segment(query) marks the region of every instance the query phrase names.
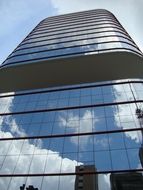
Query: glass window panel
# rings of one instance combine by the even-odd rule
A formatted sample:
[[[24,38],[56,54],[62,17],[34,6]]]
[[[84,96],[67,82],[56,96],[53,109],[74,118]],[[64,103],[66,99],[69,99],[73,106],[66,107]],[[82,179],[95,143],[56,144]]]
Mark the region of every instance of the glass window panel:
[[[118,111],[117,106],[105,106],[105,113],[107,117],[111,117],[118,116],[118,112],[116,111]]]
[[[56,108],[58,103],[58,100],[49,100],[47,106],[48,110],[50,108]]]
[[[31,122],[33,115],[34,114],[24,114],[20,116],[18,115],[13,117],[16,119],[17,123],[19,122],[21,124],[27,124],[31,123]]]
[[[102,151],[100,152],[95,152],[95,165],[98,171],[99,170],[100,171],[111,170],[111,161],[109,151]]]
[[[87,135],[83,136],[79,136],[79,151],[93,151],[93,136],[91,135]]]
[[[36,108],[36,104],[38,103],[35,102],[28,102],[24,108],[24,111],[30,111],[35,109]]]
[[[67,110],[64,110],[64,111],[57,111],[57,112],[55,112],[55,118],[54,118],[54,121],[60,121],[61,122],[62,120],[63,124],[65,124],[66,125],[66,121],[67,121]],[[72,111],[68,113],[74,113]],[[69,114],[69,117],[70,117],[70,115],[72,116],[72,114]],[[70,119],[70,118],[69,119]]]
[[[48,186],[49,190],[50,189],[58,190],[59,182],[59,176],[53,176],[55,177],[51,176],[47,176],[49,177],[45,177],[44,176],[42,185],[41,190],[46,190]]]
[[[109,144],[108,135],[106,134],[102,134],[104,135],[95,135],[94,138],[94,150],[97,151],[105,150],[109,150]]]
[[[113,134],[109,134],[109,142],[111,150],[114,149],[124,149],[125,148],[123,136],[123,133],[111,133]]]
[[[52,133],[55,134],[64,134],[65,132],[65,125],[63,125],[63,122],[54,122],[53,126],[53,130]]]
[[[65,153],[62,155],[63,159],[65,158],[69,158],[68,159],[77,161],[78,157],[77,159],[77,153]]]
[[[50,150],[56,152],[62,152],[64,140],[63,138],[51,138],[50,141]]]
[[[75,183],[75,176],[61,176],[63,177],[60,176],[59,190],[67,189],[72,190],[76,189],[75,188],[75,185],[74,187]],[[64,183],[67,181],[69,183]]]
[[[113,170],[125,170],[129,169],[129,164],[127,156],[127,152],[124,150],[113,150],[115,151],[111,151],[111,156],[112,160]]]
[[[80,120],[80,132],[83,133],[88,132],[92,132],[93,128],[93,122],[92,118],[87,119],[89,118]]]
[[[9,190],[14,190],[18,189],[23,186],[24,183],[25,185],[26,179],[25,177],[12,177],[8,186],[10,186],[6,189]],[[4,180],[5,182],[5,179]]]
[[[45,114],[41,113],[34,113],[32,118],[31,123],[41,123],[43,118],[43,115]]]
[[[69,93],[70,98],[79,97],[80,97],[80,90],[70,90]]]
[[[106,131],[107,129],[106,122],[105,118],[100,118],[96,117],[98,118],[93,119],[93,131]]]
[[[14,172],[16,174],[20,174],[18,173],[24,174],[28,173],[30,166],[32,158],[32,155],[20,155],[20,157],[18,159]]]
[[[119,130],[119,128],[120,126],[121,128],[120,123],[119,117],[113,118],[115,117],[108,117],[106,118],[107,130]]]
[[[39,135],[42,135],[40,136],[45,135],[51,135],[52,133],[53,126],[53,122],[47,122],[49,123],[45,123],[41,124]]]
[[[104,111],[104,107],[94,107],[96,108],[92,108],[92,112],[93,118],[98,118],[106,116],[105,115]],[[106,107],[105,106],[105,108],[106,108]]]
[[[33,155],[33,157],[30,165],[29,172],[30,173],[43,173],[44,171],[46,161],[47,155]]]
[[[142,136],[141,132],[137,131],[132,131],[134,132],[125,132],[125,134],[124,132],[125,136],[124,140],[125,138],[125,143],[127,148],[136,148],[141,146],[142,140]]]
[[[48,152],[50,145],[50,138],[43,138],[41,139],[37,139],[35,144],[37,145],[35,145],[34,154],[45,154],[43,155],[48,154]]]
[[[74,109],[76,110],[68,110],[67,113],[67,121],[75,120],[79,120],[80,119],[79,114],[79,109]]]
[[[10,182],[11,181],[11,177],[6,177],[8,178],[1,178],[0,181],[0,186],[3,190],[7,190]],[[11,189],[14,190],[16,189]]]
[[[80,98],[80,105],[91,105],[91,96],[84,96]]]
[[[91,98],[92,104],[99,104],[103,103],[103,97],[100,95],[95,95],[97,96],[92,96]]]
[[[60,155],[56,153],[51,152],[53,151],[50,152],[49,150],[48,156],[46,162],[45,171],[43,172],[48,173],[59,173],[61,168],[62,159]]]
[[[24,143],[22,147],[21,154],[33,154],[35,148],[35,144],[34,140],[33,142],[29,140],[24,140]]]
[[[61,107],[59,108],[63,107],[67,107],[69,105],[70,107],[73,103],[73,99],[72,101],[72,104],[69,103],[69,99],[65,98],[67,99],[59,99],[57,107]],[[70,101],[71,101],[71,100],[70,99]],[[77,102],[76,101],[76,103],[77,103]]]
[[[0,173],[3,174],[9,174],[13,173],[14,170],[19,156],[6,156],[2,166],[0,170]]]
[[[139,149],[128,149],[127,151],[129,160],[130,168],[132,169],[141,168],[141,165],[139,155]]]
[[[0,141],[0,155],[6,155],[8,152],[11,145],[12,141]]]
[[[81,162],[86,165],[87,164],[88,166],[89,162],[91,164],[92,163],[93,165],[94,161],[94,153],[92,152],[86,151],[88,152],[79,152],[78,155],[78,161]]]
[[[41,127],[40,124],[29,124],[28,126],[28,130],[26,132],[28,136],[38,136],[39,135],[40,127]]]
[[[44,177],[28,177],[26,181],[26,186],[27,188],[31,186],[32,184],[33,186],[33,187],[38,189],[39,190],[40,190],[41,186],[42,178]]]
[[[64,153],[74,153],[78,151],[78,145],[79,141],[78,143],[78,137],[70,136],[72,137],[65,137],[64,144],[64,148],[63,149]]]
[[[22,147],[24,143],[24,140],[13,140],[11,143],[9,150],[7,153],[7,155],[19,155],[21,151]]]
[[[43,118],[43,122],[53,122],[55,117],[55,112],[45,112]]]

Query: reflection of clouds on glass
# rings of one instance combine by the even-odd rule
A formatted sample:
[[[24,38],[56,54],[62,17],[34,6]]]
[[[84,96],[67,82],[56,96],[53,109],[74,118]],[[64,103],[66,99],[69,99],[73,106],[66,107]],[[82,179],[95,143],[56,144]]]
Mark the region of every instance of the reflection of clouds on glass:
[[[44,145],[42,140],[36,139],[38,140],[24,140],[4,141],[0,141],[0,160],[1,164],[0,169],[0,173],[6,174],[10,174],[15,173],[13,174],[24,173],[55,173],[63,171],[64,172],[75,172],[75,166],[78,164],[76,160],[72,160],[68,158],[63,158],[60,153],[52,150],[46,149]],[[47,190],[47,185],[54,189],[56,183],[55,179],[57,178],[59,184],[59,177],[43,177],[43,186],[41,186],[42,181],[42,177],[40,178],[25,178],[21,177],[20,179],[16,178],[11,179],[9,178],[0,178],[0,186],[2,190],[8,189],[13,190],[18,189],[24,182],[28,186],[32,184],[33,185],[38,188],[40,188],[43,190]],[[0,137],[7,138],[13,138],[16,134],[20,136],[24,136],[27,134],[20,129],[17,123],[15,118],[11,116],[6,116],[1,119],[2,130],[6,126],[8,130],[4,131],[0,131]],[[67,185],[63,177],[60,182],[66,185],[62,188],[66,190],[69,183],[74,187],[74,182],[75,176],[68,176]],[[9,102],[8,107],[9,112],[14,106],[12,98]]]
[[[14,117],[9,115],[10,116],[5,116],[0,118],[0,122],[1,130],[5,130],[5,129],[7,125],[8,131],[9,132],[12,134],[14,134],[20,136],[25,136],[25,134],[23,130],[21,128],[21,131],[17,125],[16,121]],[[7,113],[11,112],[12,108],[13,110],[14,105],[13,103],[14,97],[9,97],[11,98],[1,98],[0,104],[1,104],[1,109],[3,106],[4,105],[6,105],[6,109],[4,110],[3,111],[4,112],[9,112]],[[2,109],[1,110],[2,113]]]
[[[17,126],[16,119],[15,121],[14,117],[10,116],[6,117],[4,117],[3,123],[7,125],[9,128],[9,130],[12,134],[17,135],[23,137],[21,136],[26,136],[26,134],[23,129],[21,129]]]
[[[72,128],[72,132],[75,133],[81,132],[80,133],[92,132],[92,127],[94,123],[95,126],[97,121],[98,123],[98,119],[94,118],[96,119],[92,120],[92,111],[88,110],[84,110],[86,111],[82,112],[82,116],[76,115],[75,115],[71,112],[69,115],[68,121],[67,122],[66,117],[61,116],[60,118],[61,122],[61,127],[65,127],[66,126],[68,128]],[[84,136],[84,140],[81,140],[81,145],[84,150],[84,148],[88,143],[90,143],[90,140],[91,136]],[[78,145],[78,142],[76,137],[71,137],[70,139],[72,143],[75,143],[73,144]],[[73,123],[72,121],[80,121],[80,127],[76,127],[76,124],[74,128]]]
[[[110,184],[110,174],[104,175],[106,174],[99,174],[98,177],[98,184],[99,190],[101,189],[102,190],[110,190],[111,189]]]
[[[62,156],[57,152],[50,150],[39,148],[40,147],[33,144],[32,144],[27,140],[25,141],[14,141],[11,143],[10,141],[4,142],[6,141],[1,141],[1,143],[0,150],[1,154],[6,154],[5,150],[9,151],[8,155],[5,160],[3,156],[3,161],[0,173],[16,173],[14,174],[23,173],[57,173],[61,171],[61,166],[63,172],[74,172],[75,170],[75,166],[77,165],[77,161],[68,159],[69,158],[62,158]],[[0,132],[3,133],[3,137],[13,137],[10,133],[6,132],[8,133]],[[37,183],[37,179],[33,178],[32,177],[32,181],[30,180],[29,184],[35,184]],[[11,189],[14,190],[14,188],[18,188],[17,184],[15,184],[11,182]],[[4,178],[0,180],[1,188],[4,189],[2,185],[7,185],[3,182]],[[52,180],[48,182],[49,185],[54,187],[54,180],[53,182]],[[74,177],[70,177],[68,183],[73,182]],[[21,152],[21,148],[25,145],[25,151],[27,152]],[[34,152],[35,153],[42,152],[42,155],[38,154],[30,155]],[[45,178],[45,182],[43,183],[47,183],[46,180],[48,178]],[[22,154],[19,156],[20,152]]]
[[[124,129],[136,128],[136,124],[138,124],[138,120],[136,116],[135,115],[136,108],[134,104],[130,104],[130,105],[125,104],[125,105],[118,106],[118,111],[117,109],[114,113],[116,123],[118,127],[122,127]],[[129,88],[129,84],[128,87],[126,84],[125,88],[127,89],[124,89],[122,85],[114,85],[115,100],[113,101],[117,102],[125,100],[125,91],[126,91],[128,99],[128,100],[132,100],[133,99],[133,95],[130,93],[127,93],[132,90]],[[130,139],[135,141],[137,143],[141,142],[142,137],[141,133],[134,131],[136,132],[125,132],[126,137],[130,138]],[[120,117],[120,122],[118,118],[118,117]],[[127,91],[128,89],[128,92]]]

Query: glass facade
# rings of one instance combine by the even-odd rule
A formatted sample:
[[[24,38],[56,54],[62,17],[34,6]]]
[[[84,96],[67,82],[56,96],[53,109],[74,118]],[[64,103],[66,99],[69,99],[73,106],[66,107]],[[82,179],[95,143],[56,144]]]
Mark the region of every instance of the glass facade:
[[[125,30],[124,29],[114,15],[109,12],[105,10],[94,10],[90,11],[86,11],[82,13],[76,13],[52,17],[50,17],[40,22],[35,28],[21,43],[12,53],[3,64],[4,65],[27,63],[33,62],[37,62],[41,60],[56,59],[62,57],[70,57],[81,55],[105,53],[111,51],[126,51],[141,55],[141,52]]]
[[[0,94],[0,187],[4,190],[28,190],[32,189],[39,190],[64,190],[68,189],[73,190],[81,189],[86,190],[90,185],[92,190],[114,190],[112,175],[118,173],[122,174],[122,180],[127,178],[126,173],[132,172],[142,179],[142,162],[143,154],[141,151],[143,144],[142,127],[143,123],[143,80],[137,79],[125,79],[127,80],[109,81],[97,83],[80,84],[68,86],[40,89],[10,93]],[[140,55],[141,53],[139,49],[114,16],[109,12],[105,10],[94,10],[58,16],[45,19],[34,29],[7,59],[4,64],[38,61],[40,59],[47,59],[53,56],[56,60],[56,56],[73,56],[77,54],[99,53],[103,51],[116,51],[125,49]]]

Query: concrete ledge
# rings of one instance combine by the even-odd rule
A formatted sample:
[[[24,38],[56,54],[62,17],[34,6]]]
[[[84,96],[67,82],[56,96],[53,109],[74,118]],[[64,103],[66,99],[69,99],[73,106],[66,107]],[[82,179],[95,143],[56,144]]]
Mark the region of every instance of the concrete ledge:
[[[41,88],[53,87],[67,85],[84,83],[104,81],[111,80],[123,79],[128,78],[143,78],[143,61],[142,57],[141,57],[136,54],[128,52],[125,52],[112,52],[88,55],[84,55],[80,56],[65,58],[37,62],[33,63],[29,63],[12,66],[5,66],[0,69],[0,93],[6,92],[26,90]]]

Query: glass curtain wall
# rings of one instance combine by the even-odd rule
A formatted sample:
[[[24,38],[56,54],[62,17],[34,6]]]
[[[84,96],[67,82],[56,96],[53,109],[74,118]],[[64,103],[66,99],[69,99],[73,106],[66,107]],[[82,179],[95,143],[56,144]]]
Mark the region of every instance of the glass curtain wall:
[[[28,91],[0,94],[0,189],[5,190],[72,190],[86,190],[90,188],[92,190],[123,190],[135,187],[134,189],[139,190],[143,189],[143,178],[142,174],[143,156],[143,141],[142,137],[143,115],[143,81],[139,79],[128,79],[99,83],[84,84],[67,86],[56,88],[37,89]],[[100,9],[52,17],[42,20],[33,30],[8,57],[3,65],[27,64],[44,60],[57,59],[60,57],[69,57],[84,55],[104,53],[121,51],[128,52],[141,56],[142,54],[129,35],[114,16],[108,11]]]
[[[0,117],[0,187],[4,190],[10,190],[32,188],[38,188],[38,190],[54,189],[57,190],[71,189],[72,190],[82,188],[82,182],[75,186],[75,182],[79,176],[86,176],[92,175],[97,184],[96,189],[100,190],[104,190],[105,184],[107,190],[111,190],[111,173],[123,173],[124,175],[128,172],[142,172],[141,159],[139,151],[142,146],[142,119],[138,114],[139,110],[141,111],[143,107],[142,103],[143,89],[143,81],[139,80],[124,80],[120,81],[101,83],[96,83],[85,85],[79,85],[60,88],[54,88],[23,92],[12,94],[1,94],[0,99],[1,110]],[[75,169],[82,166],[91,167],[91,169],[79,171]],[[94,171],[92,167],[96,168]]]

